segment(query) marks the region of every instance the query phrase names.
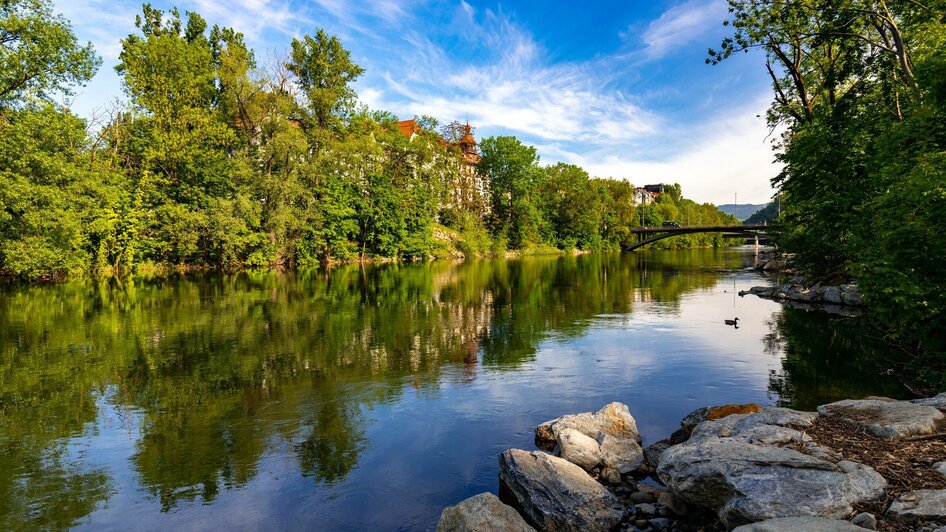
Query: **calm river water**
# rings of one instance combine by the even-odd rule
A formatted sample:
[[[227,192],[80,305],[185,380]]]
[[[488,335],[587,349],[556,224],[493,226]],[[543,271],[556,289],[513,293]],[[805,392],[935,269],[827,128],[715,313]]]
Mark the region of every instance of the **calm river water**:
[[[733,293],[769,281],[743,268],[754,260],[751,250],[739,248],[477,262],[335,268],[329,272],[247,273],[101,283],[0,287],[0,528],[184,529],[426,530],[435,527],[441,508],[483,491],[497,492],[497,454],[510,446],[533,450],[532,426],[561,414],[595,410],[614,399],[629,404],[647,444],[670,434],[687,412],[707,404],[756,402],[807,408],[839,398],[879,394],[902,397],[906,392],[864,360],[856,321],[784,308],[776,303]],[[722,322],[739,316],[738,330]]]

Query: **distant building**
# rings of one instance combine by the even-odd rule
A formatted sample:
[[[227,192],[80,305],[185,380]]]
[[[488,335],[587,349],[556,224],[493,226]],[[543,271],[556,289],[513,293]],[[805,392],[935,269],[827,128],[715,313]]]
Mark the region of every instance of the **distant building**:
[[[635,203],[639,205],[647,205],[655,203],[660,193],[647,190],[647,187],[638,187],[634,189],[633,199]]]
[[[444,146],[458,151],[456,175],[446,183],[446,195],[443,206],[447,208],[457,208],[483,216],[489,213],[490,204],[489,199],[489,187],[487,179],[478,172],[477,165],[481,159],[478,150],[478,144],[472,134],[472,127],[467,123],[464,128],[464,133],[456,143],[442,141]],[[415,120],[403,120],[398,123],[398,128],[401,133],[413,140],[420,130]]]

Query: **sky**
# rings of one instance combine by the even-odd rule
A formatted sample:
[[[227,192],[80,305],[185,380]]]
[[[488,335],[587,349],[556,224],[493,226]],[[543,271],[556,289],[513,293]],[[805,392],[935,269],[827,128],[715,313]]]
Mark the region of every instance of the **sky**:
[[[685,196],[704,203],[767,203],[773,194],[769,180],[778,172],[771,146],[772,137],[763,117],[772,97],[762,56],[743,53],[715,66],[704,64],[708,48],[717,46],[725,35],[726,0],[632,0],[595,2],[440,0],[151,0],[154,8],[198,12],[212,25],[230,26],[243,33],[261,64],[286,56],[292,39],[322,29],[338,36],[365,73],[355,84],[361,103],[405,118],[430,114],[444,124],[456,119],[474,125],[477,138],[511,134],[537,149],[543,164],[562,162],[580,165],[593,176],[626,179],[637,185],[680,182]],[[80,41],[91,41],[103,59],[103,66],[87,87],[80,89],[71,107],[85,117],[124,94],[115,71],[122,38],[135,32],[134,19],[141,2],[122,0],[55,0],[55,7],[70,20]]]

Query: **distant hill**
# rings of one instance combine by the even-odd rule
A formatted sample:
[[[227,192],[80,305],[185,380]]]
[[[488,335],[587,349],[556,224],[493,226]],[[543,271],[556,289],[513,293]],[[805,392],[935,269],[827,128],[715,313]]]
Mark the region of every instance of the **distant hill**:
[[[724,204],[717,207],[720,211],[735,217],[741,221],[744,221],[758,211],[767,206],[764,204]]]
[[[778,205],[773,201],[760,210],[751,215],[748,219],[744,220],[744,223],[749,225],[766,223],[777,217],[778,213]]]

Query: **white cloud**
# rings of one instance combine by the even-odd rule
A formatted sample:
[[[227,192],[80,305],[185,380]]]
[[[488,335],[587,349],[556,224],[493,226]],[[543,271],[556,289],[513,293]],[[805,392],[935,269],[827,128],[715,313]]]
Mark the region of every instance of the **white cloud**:
[[[726,116],[718,116],[695,128],[689,136],[689,140],[681,140],[676,154],[659,160],[648,160],[644,157],[633,157],[612,152],[608,153],[569,154],[565,151],[558,155],[567,161],[582,165],[594,176],[625,178],[639,186],[650,183],[681,183],[685,196],[702,202],[731,203],[736,192],[740,203],[767,203],[774,192],[769,181],[779,172],[780,166],[773,162],[774,156],[769,139],[769,130],[763,119],[755,116],[766,106],[760,99],[756,104],[730,111]]]
[[[642,54],[648,59],[656,59],[664,56],[672,51],[685,45],[704,35],[722,23],[728,11],[725,0],[691,0],[667,10],[660,17],[649,24],[642,34],[641,39],[646,46]],[[626,38],[630,35],[630,30],[622,36]]]

